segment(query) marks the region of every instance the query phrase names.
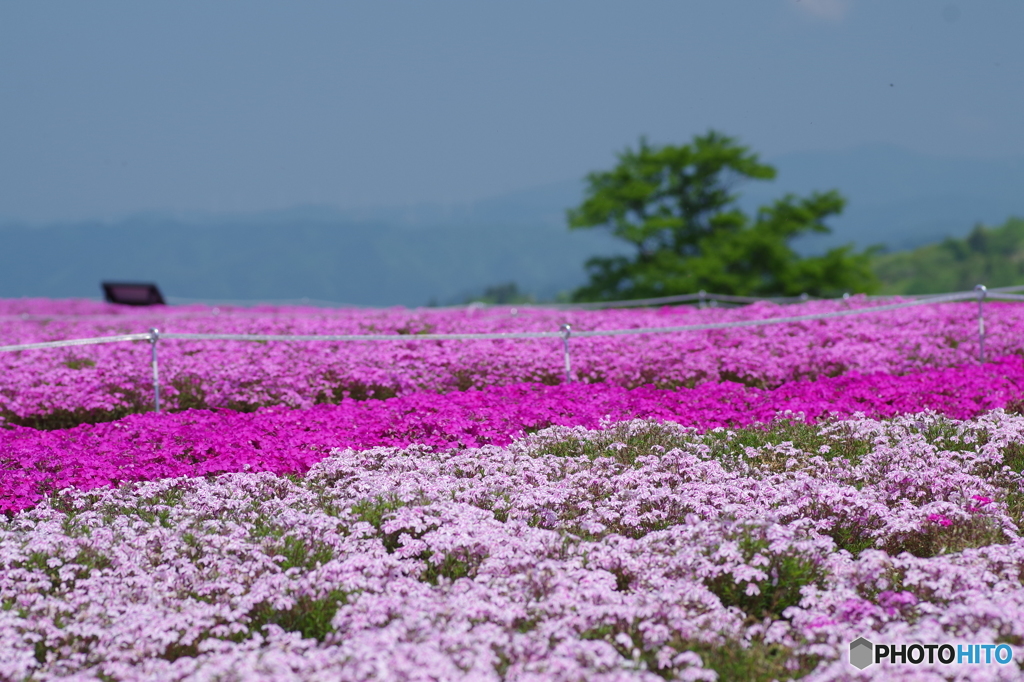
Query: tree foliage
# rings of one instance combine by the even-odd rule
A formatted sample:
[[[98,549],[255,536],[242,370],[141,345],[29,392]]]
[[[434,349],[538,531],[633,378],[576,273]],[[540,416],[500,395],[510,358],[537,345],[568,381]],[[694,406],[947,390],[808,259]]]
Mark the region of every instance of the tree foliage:
[[[1002,226],[988,227],[978,224],[964,239],[950,238],[911,250],[880,255],[875,258],[874,269],[882,283],[882,292],[896,294],[920,294],[970,290],[977,284],[984,284],[990,287],[1010,286],[1024,284],[1024,218],[1010,218]]]
[[[636,247],[635,257],[595,257],[586,262],[591,281],[573,293],[576,300],[608,300],[652,297],[705,291],[739,295],[823,295],[871,291],[876,285],[868,253],[855,253],[851,246],[838,247],[816,257],[801,257],[789,245],[794,238],[807,233],[829,233],[825,220],[842,212],[846,200],[836,191],[816,192],[805,198],[789,194],[758,210],[753,219],[738,207],[735,187],[744,180],[773,180],[776,171],[731,137],[711,131],[682,146],[652,146],[641,138],[638,149],[621,152],[616,168],[588,174],[586,199],[567,214],[571,229],[603,227]]]

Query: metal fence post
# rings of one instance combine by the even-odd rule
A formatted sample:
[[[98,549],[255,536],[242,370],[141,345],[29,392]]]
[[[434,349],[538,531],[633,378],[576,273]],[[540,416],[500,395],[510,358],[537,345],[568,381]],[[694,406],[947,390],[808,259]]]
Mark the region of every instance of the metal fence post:
[[[985,285],[978,284],[974,289],[977,293],[978,309],[978,323],[979,345],[979,363],[985,363],[985,327],[983,309],[983,303],[986,297],[987,289]]]
[[[707,306],[706,302],[707,294],[704,289],[700,290],[698,295],[699,297],[698,308],[703,309]]]
[[[561,328],[563,341],[564,363],[565,367],[566,383],[571,383],[571,361],[569,344],[569,340],[571,333],[571,326],[568,324],[563,324]]]
[[[160,393],[158,363],[157,346],[159,338],[159,330],[156,328],[150,328],[151,362],[154,391],[154,411],[160,413]]]

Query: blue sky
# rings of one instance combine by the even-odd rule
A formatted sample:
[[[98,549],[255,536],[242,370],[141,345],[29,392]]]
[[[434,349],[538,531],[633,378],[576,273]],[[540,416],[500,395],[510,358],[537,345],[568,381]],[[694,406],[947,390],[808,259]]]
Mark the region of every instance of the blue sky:
[[[0,219],[36,222],[118,217],[145,210],[244,212],[311,204],[345,208],[423,202],[462,202],[574,178],[614,163],[615,154],[644,134],[655,143],[681,142],[712,127],[736,136],[766,157],[886,142],[938,157],[1024,156],[1024,1],[800,0],[600,1],[428,2],[76,2],[0,3]]]

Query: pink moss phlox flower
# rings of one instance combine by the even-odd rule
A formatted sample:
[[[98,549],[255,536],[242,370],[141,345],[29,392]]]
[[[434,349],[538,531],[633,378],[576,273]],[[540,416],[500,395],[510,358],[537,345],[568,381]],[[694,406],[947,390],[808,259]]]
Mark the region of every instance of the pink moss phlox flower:
[[[1020,473],[999,466],[1008,444],[1024,442],[1024,418],[997,410],[963,422],[921,412],[884,421],[860,418],[820,425],[809,452],[792,442],[725,449],[737,433],[727,427],[706,435],[665,421],[601,421],[602,430],[557,425],[500,445],[446,449],[419,444],[315,452],[303,476],[281,477],[268,471],[187,477],[54,493],[34,508],[0,518],[0,605],[0,665],[3,679],[90,679],[97,669],[116,679],[290,679],[601,680],[714,679],[715,650],[776,651],[790,664],[811,661],[810,681],[851,679],[843,651],[860,635],[875,641],[1017,641],[1024,636],[1023,544],[1008,510],[999,505],[953,534],[921,529],[920,519],[932,514],[964,515],[957,503],[964,489],[994,500],[1021,485]],[[285,437],[301,452],[309,434],[337,434],[315,411],[273,410],[258,414],[182,413],[169,432],[133,418],[103,426],[151,449],[126,449],[124,461],[191,461],[200,447],[227,448],[228,464],[260,461],[237,452],[273,453]],[[846,452],[853,444],[857,457],[826,459],[817,452],[817,436]],[[229,427],[271,415],[276,434]],[[59,461],[60,438],[38,460],[45,469]],[[938,680],[947,669],[925,665],[914,669]],[[50,435],[86,438],[94,427]],[[872,680],[892,679],[892,671],[880,665]],[[940,448],[930,441],[936,432],[950,435]],[[652,436],[669,447],[647,448]],[[177,442],[184,426],[196,431]]]
[[[912,592],[906,591],[897,592],[886,590],[879,593],[877,600],[878,604],[884,609],[887,615],[891,616],[895,615],[906,607],[915,605],[919,599]]]
[[[409,341],[353,342],[252,342],[164,340],[159,344],[164,406],[241,407],[280,405],[299,408],[356,397],[440,393],[521,383],[559,383],[565,380],[560,339],[538,339],[420,342],[414,336],[425,332],[454,333],[555,331],[568,322],[576,331],[663,327],[759,319],[870,306],[874,303],[856,296],[848,301],[814,301],[786,308],[765,302],[738,309],[696,309],[684,306],[637,310],[567,311],[527,307],[471,309],[366,310],[269,307],[212,309],[196,305],[140,309],[81,301],[0,300],[0,339],[9,344],[145,332],[154,326],[164,332],[263,334],[390,334],[414,339]],[[577,382],[634,388],[650,384],[664,388],[733,382],[741,386],[770,389],[808,380],[882,374],[897,376],[932,368],[971,367],[977,356],[976,314],[972,305],[952,303],[870,314],[775,325],[649,335],[572,338],[573,375]],[[145,410],[153,395],[148,343],[144,341],[0,354],[0,419],[25,420],[61,412],[101,414]],[[847,402],[889,406],[893,413],[927,409],[981,412],[1020,398],[1022,372],[1018,366],[983,367],[958,382],[969,398],[935,383],[917,397],[899,383],[852,381]],[[989,302],[986,346],[991,357],[1009,357],[1024,351],[1024,306]],[[811,405],[803,388],[788,400],[780,393],[775,408],[810,414],[826,410],[830,395]],[[728,390],[715,397],[725,413],[734,411]]]
[[[345,400],[337,405],[318,405],[305,410],[289,410],[279,406],[244,414],[225,410],[133,415],[119,421],[45,432],[24,428],[0,429],[0,459],[6,471],[0,482],[0,511],[16,511],[34,503],[48,492],[69,486],[88,488],[163,477],[197,476],[238,471],[271,471],[282,474],[301,473],[335,447],[362,449],[383,445],[402,446],[419,443],[445,449],[509,443],[516,435],[552,425],[598,427],[605,421],[639,418],[671,421],[703,430],[773,421],[784,409],[796,406],[807,421],[868,415],[880,418],[919,412],[923,403],[952,418],[967,418],[1004,404],[1015,394],[1015,382],[1024,383],[1024,364],[1019,357],[1000,362],[952,369],[927,370],[902,376],[856,374],[787,384],[775,390],[764,390],[728,382],[703,384],[693,389],[668,390],[645,386],[631,390],[610,384],[511,385],[443,394],[416,393],[383,400]],[[905,496],[918,486],[914,472],[888,484],[893,495]],[[1004,393],[991,390],[1004,383]]]

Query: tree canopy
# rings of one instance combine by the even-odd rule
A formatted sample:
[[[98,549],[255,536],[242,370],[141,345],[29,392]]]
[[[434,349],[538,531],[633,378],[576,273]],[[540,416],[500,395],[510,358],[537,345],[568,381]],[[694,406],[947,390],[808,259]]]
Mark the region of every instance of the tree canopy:
[[[614,169],[589,173],[585,201],[567,213],[570,229],[603,227],[636,247],[636,256],[594,257],[586,262],[590,282],[573,293],[574,300],[608,300],[653,297],[705,291],[738,295],[825,295],[872,291],[877,287],[868,252],[855,253],[851,245],[832,249],[820,256],[802,257],[791,248],[791,240],[806,233],[830,233],[825,221],[841,212],[846,201],[837,191],[815,192],[805,198],[787,194],[750,217],[738,207],[735,187],[745,180],[772,180],[777,171],[731,137],[711,131],[681,146],[653,146],[642,138],[637,149],[622,152]]]
[[[1010,218],[1001,226],[989,227],[979,224],[963,239],[948,237],[941,242],[925,245],[913,250],[884,254],[875,257],[873,267],[882,284],[882,292],[894,294],[920,294],[970,290],[980,283],[992,287],[1012,286],[1024,284],[1024,218]]]

